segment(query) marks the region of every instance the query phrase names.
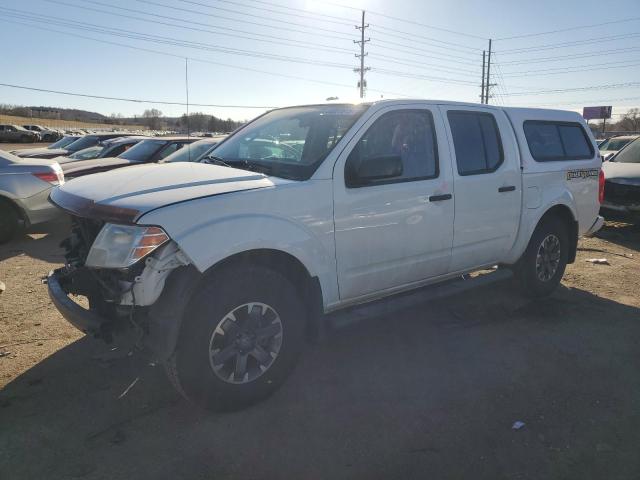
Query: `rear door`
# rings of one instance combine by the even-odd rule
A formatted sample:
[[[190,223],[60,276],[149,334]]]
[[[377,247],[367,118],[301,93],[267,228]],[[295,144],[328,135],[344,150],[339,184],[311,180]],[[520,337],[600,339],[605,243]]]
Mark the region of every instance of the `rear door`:
[[[461,271],[497,262],[504,258],[514,244],[520,223],[522,187],[519,155],[510,123],[502,111],[486,107],[474,106],[441,106],[441,111],[446,121],[453,158],[455,192],[455,216],[451,271]]]
[[[447,273],[449,266],[453,233],[453,189],[449,152],[444,125],[436,107],[417,105],[384,108],[374,114],[350,142],[340,156],[334,169],[334,208],[336,255],[341,300],[347,300],[405,286]],[[363,183],[353,181],[353,166],[394,155],[402,157],[402,173],[395,177]]]

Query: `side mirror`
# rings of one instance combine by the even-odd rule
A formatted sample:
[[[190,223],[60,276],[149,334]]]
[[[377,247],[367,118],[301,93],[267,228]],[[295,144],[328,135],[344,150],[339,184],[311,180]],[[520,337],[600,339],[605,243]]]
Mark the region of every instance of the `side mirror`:
[[[357,154],[350,156],[347,162],[347,186],[362,186],[370,184],[377,181],[389,179],[402,176],[403,171],[402,157],[396,154],[392,154],[366,158],[361,160]]]

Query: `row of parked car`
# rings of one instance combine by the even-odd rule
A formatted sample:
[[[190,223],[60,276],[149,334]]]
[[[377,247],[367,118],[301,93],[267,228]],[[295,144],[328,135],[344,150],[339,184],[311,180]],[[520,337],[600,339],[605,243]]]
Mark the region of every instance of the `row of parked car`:
[[[52,206],[48,199],[51,188],[78,177],[120,168],[149,163],[164,163],[186,161],[200,161],[224,136],[205,138],[186,136],[167,136],[163,137],[129,136],[112,132],[86,135],[68,135],[46,147],[14,150],[10,152],[0,151],[0,243],[8,241],[22,228],[51,220],[60,214],[59,210]]]
[[[54,142],[59,140],[66,136],[81,136],[102,133],[110,133],[103,130],[93,130],[76,128],[64,129],[43,126],[35,124],[22,125],[6,124],[0,124],[0,142],[21,143]],[[177,132],[172,132],[152,130],[130,130],[125,134],[132,135],[161,136]],[[208,132],[198,132],[200,133],[190,135],[196,137],[206,137],[219,136]],[[124,135],[121,131],[120,135]]]

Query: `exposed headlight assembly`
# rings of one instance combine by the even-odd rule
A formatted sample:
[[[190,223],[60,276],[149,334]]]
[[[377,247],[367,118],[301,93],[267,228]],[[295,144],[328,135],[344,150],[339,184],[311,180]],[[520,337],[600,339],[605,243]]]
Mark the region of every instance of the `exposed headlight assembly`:
[[[93,243],[85,263],[87,267],[116,269],[129,267],[148,255],[170,239],[161,227],[151,226],[123,225],[107,223],[103,227]]]

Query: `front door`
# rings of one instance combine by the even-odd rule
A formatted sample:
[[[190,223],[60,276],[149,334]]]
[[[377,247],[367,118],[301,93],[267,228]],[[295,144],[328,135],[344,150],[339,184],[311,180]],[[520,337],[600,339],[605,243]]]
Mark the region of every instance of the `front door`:
[[[334,212],[336,253],[340,299],[347,300],[405,286],[432,277],[447,273],[451,254],[454,210],[452,174],[444,125],[437,110],[420,105],[410,107],[384,109],[371,117],[345,149],[336,163],[334,171]],[[393,177],[358,179],[358,174],[368,162],[377,162],[390,156],[402,161],[401,173]]]

